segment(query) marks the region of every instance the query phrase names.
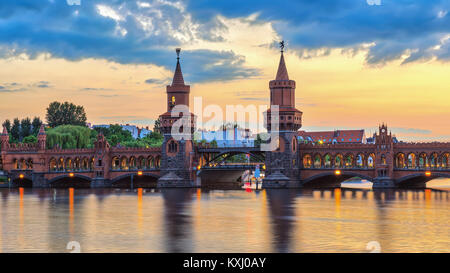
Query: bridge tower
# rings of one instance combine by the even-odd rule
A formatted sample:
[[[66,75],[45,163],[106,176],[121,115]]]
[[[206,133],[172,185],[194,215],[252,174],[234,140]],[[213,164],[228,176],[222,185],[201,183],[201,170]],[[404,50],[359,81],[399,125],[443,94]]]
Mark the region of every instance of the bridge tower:
[[[97,139],[94,143],[95,154],[94,159],[94,176],[91,183],[91,188],[100,188],[105,187],[105,177],[109,177],[109,171],[110,167],[109,164],[111,161],[109,150],[110,149],[110,145],[102,133],[97,134]]]
[[[394,157],[393,142],[392,133],[388,131],[386,124],[382,124],[379,128],[379,132],[375,137],[375,176],[373,188],[391,188],[395,187],[393,179]]]
[[[271,150],[266,152],[266,176],[263,182],[263,188],[299,187],[299,163],[298,154],[297,131],[301,128],[302,122],[302,112],[295,108],[295,92],[296,82],[289,79],[284,57],[284,42],[281,42],[281,55],[275,80],[269,81],[270,95],[270,108],[265,113],[265,127],[271,135],[272,143],[274,140],[276,145]],[[278,116],[276,110],[278,107]]]
[[[39,150],[44,150],[45,152],[46,146],[46,136],[47,138],[45,131],[43,123],[40,127],[40,129],[37,138]]]
[[[194,179],[194,166],[193,161],[194,157],[193,144],[193,135],[195,128],[196,116],[189,111],[189,102],[190,86],[185,84],[180,63],[180,53],[181,49],[177,48],[177,62],[172,84],[166,87],[167,99],[167,112],[159,116],[160,127],[164,137],[162,148],[161,167],[161,173],[162,177],[158,179],[158,187],[192,187]]]
[[[1,147],[1,151],[6,151],[8,149],[9,145],[9,135],[5,126],[3,126],[3,131],[1,135],[0,136]]]
[[[32,183],[33,187],[40,188],[45,188],[49,186],[45,174],[48,170],[47,158],[46,153],[46,140],[47,136],[45,130],[44,124],[41,124],[37,137],[37,152],[34,158],[33,171],[31,175],[32,179]]]

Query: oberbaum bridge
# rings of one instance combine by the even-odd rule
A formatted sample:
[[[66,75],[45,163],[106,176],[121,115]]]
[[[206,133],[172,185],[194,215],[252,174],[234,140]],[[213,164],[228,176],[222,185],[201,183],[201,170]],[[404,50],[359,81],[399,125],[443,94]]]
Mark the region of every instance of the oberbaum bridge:
[[[138,148],[112,147],[100,133],[93,148],[81,149],[46,149],[46,133],[42,125],[36,144],[11,144],[5,127],[1,136],[1,157],[4,169],[12,186],[45,188],[74,186],[95,188],[104,187],[199,187],[233,185],[238,186],[238,179],[244,171],[254,168],[256,164],[217,164],[217,161],[240,154],[248,154],[260,164],[265,173],[262,188],[296,188],[309,187],[326,188],[340,187],[341,182],[356,177],[373,182],[373,188],[424,188],[427,182],[435,178],[444,177],[450,178],[450,143],[415,143],[395,142],[386,125],[379,126],[379,130],[374,137],[374,143],[352,143],[348,144],[334,143],[319,144],[299,142],[297,136],[302,124],[302,112],[295,108],[295,94],[296,82],[289,79],[283,53],[283,44],[276,79],[269,82],[271,108],[264,113],[265,125],[268,132],[277,134],[277,147],[272,151],[263,151],[258,147],[234,147],[219,148],[195,143],[191,137],[178,140],[172,136],[172,126],[184,115],[172,114],[176,105],[184,105],[189,107],[190,86],[185,84],[179,60],[180,49],[177,49],[177,62],[172,84],[167,86],[167,112],[159,116],[164,140],[161,148]],[[278,109],[278,129],[272,130],[271,111],[275,105]],[[196,116],[189,112],[191,129],[190,136],[195,132]]]

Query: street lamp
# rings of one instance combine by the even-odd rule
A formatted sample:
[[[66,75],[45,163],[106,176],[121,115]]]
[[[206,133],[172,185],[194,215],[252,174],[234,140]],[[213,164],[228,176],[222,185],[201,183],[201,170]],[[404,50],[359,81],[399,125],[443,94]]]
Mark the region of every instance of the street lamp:
[[[426,171],[425,174],[425,175],[429,177],[430,175],[431,177],[431,172],[430,171]]]
[[[23,179],[25,177],[24,174],[20,174],[19,177],[21,179]]]
[[[69,173],[69,177],[72,177],[70,178],[74,177],[74,173]]]
[[[143,174],[143,172],[142,171],[138,171],[137,174],[138,176],[142,176]]]
[[[341,175],[341,171],[339,170],[335,170],[335,175]]]

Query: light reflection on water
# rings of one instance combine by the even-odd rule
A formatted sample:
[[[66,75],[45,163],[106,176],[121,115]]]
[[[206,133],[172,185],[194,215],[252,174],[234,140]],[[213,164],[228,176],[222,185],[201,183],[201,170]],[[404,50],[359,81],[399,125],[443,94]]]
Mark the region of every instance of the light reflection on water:
[[[102,189],[98,190],[80,189],[0,189],[0,252],[68,252],[65,247],[69,241],[79,241],[82,252],[367,252],[366,244],[371,241],[379,241],[382,252],[450,252],[450,235],[448,227],[450,220],[450,192],[431,190],[394,190],[378,191],[342,188],[331,190],[267,190],[247,192],[243,191],[206,191],[197,189],[133,190]]]

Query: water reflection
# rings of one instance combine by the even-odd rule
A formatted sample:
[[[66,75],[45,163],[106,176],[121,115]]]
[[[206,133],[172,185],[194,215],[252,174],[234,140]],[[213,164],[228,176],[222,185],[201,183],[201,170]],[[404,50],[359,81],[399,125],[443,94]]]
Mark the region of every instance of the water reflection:
[[[267,200],[272,224],[273,248],[275,252],[290,252],[291,232],[294,224],[296,220],[295,213],[294,204],[296,195],[296,191],[276,189],[267,189]]]
[[[65,252],[68,241],[79,241],[84,252],[366,252],[365,245],[371,241],[379,241],[383,252],[450,252],[450,235],[448,230],[450,201],[450,191],[422,190],[377,190],[361,189],[303,190],[222,191],[191,189],[137,190],[112,189],[0,189],[0,252]]]
[[[190,189],[163,189],[161,191],[164,202],[164,212],[166,244],[166,252],[174,253],[177,252],[192,252],[192,217],[190,213],[190,208],[194,191]]]

